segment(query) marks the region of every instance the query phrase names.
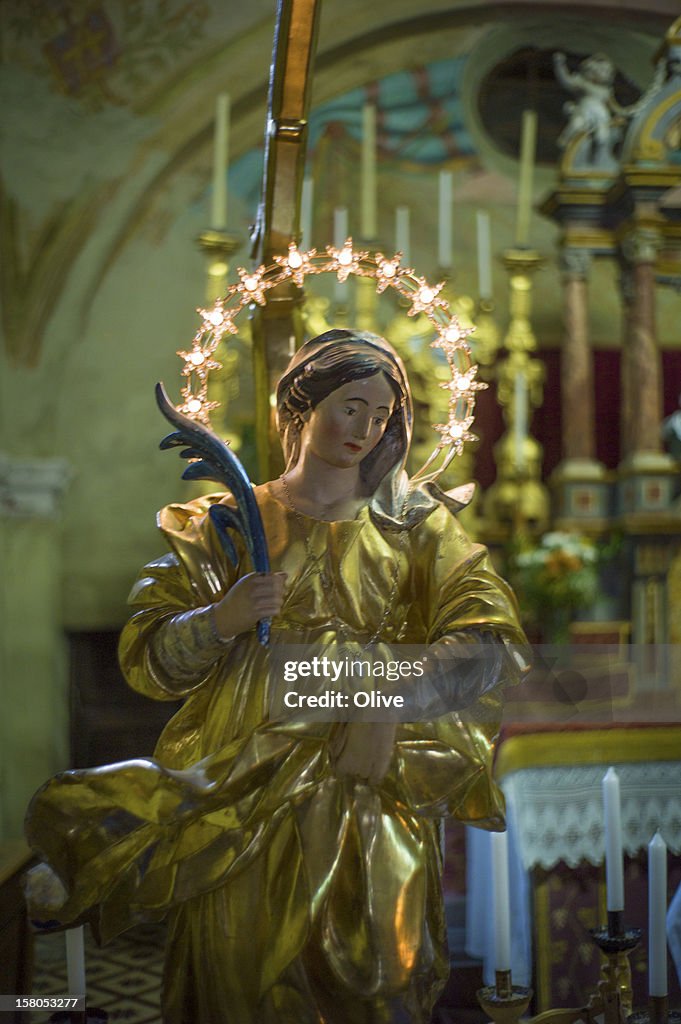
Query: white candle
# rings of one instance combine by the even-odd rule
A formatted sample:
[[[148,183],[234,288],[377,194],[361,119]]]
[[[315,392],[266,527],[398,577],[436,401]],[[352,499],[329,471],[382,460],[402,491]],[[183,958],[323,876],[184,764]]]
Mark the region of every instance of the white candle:
[[[492,299],[492,294],[491,241],[490,224],[489,214],[485,211],[477,211],[476,216],[477,238],[478,276],[478,290],[480,299]]]
[[[376,108],[371,104],[365,104],[362,111],[361,183],[361,234],[363,240],[374,240],[377,234],[376,221]]]
[[[606,882],[607,890],[607,910],[611,912],[624,911],[623,858],[621,825],[620,794],[619,777],[611,766],[604,777],[602,785],[605,820]]]
[[[666,920],[667,908],[667,846],[658,831],[648,845],[648,909],[649,931],[648,961],[649,991],[650,996],[668,996]]]
[[[336,207],[334,210],[334,247],[339,250],[342,248],[348,236],[348,211],[346,207]],[[344,302],[346,294],[346,284],[341,282],[336,279],[334,287],[334,297],[337,302]]]
[[[453,264],[452,218],[453,206],[452,194],[453,188],[453,176],[451,172],[445,171],[439,171],[439,208],[438,255],[439,267],[446,270],[451,268]]]
[[[68,990],[67,994],[73,996],[84,996],[86,992],[85,961],[84,952],[84,927],[80,926],[66,931],[67,983]]]
[[[403,252],[402,266],[409,266],[410,260],[410,212],[408,206],[397,206],[395,213],[395,238],[396,252]]]
[[[313,207],[314,185],[312,178],[307,177],[303,180],[301,200],[301,245],[304,251],[311,249],[312,219]]]
[[[212,205],[211,212],[211,227],[220,230],[226,229],[227,223],[227,180],[229,137],[230,99],[227,94],[221,94],[217,97],[214,134],[213,173]]]
[[[520,165],[516,228],[516,246],[527,246],[529,235],[529,225],[531,212],[533,191],[533,178],[536,147],[537,119],[536,111],[526,109],[523,113],[520,159]]]
[[[493,890],[495,950],[495,971],[506,971],[511,970],[511,945],[508,856],[507,832],[490,833],[492,844],[492,872]]]
[[[524,371],[518,371],[514,380],[514,442],[516,467],[519,471],[524,468],[525,458],[525,441],[528,431],[528,406],[527,383]]]

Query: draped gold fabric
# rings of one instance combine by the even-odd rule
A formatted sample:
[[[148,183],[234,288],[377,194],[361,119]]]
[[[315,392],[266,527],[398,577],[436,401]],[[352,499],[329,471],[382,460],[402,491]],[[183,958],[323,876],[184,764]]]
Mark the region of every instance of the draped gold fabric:
[[[67,923],[88,918],[103,941],[137,922],[171,914],[163,998],[165,1024],[282,1024],[383,1024],[425,1022],[448,974],[438,821],[446,813],[492,830],[503,826],[503,801],[490,772],[499,717],[500,687],[465,711],[399,727],[391,769],[378,787],[333,775],[328,747],[333,724],[268,720],[269,654],[251,633],[238,638],[189,684],[166,677],[154,658],[150,638],[175,613],[216,601],[249,565],[230,566],[205,513],[216,496],[164,509],[159,522],[173,552],[145,566],[130,598],[135,612],[121,637],[120,662],[131,686],[156,699],[188,698],[160,737],[154,758],[61,774],[36,793],[26,822],[29,841],[67,886],[67,901],[57,912],[34,901],[30,914],[36,921]],[[365,508],[354,521],[328,523],[292,514],[265,486],[256,488],[274,569],[288,572],[285,604],[272,625],[272,643],[316,644],[335,640],[342,621],[344,637],[367,641],[382,620],[390,594],[392,601],[381,639],[388,643],[427,643],[468,627],[493,632],[501,639],[522,644],[513,595],[492,569],[485,549],[471,544],[450,512],[441,506],[409,531],[379,530]],[[322,587],[321,568],[334,580],[332,590]],[[507,683],[517,672],[509,657]]]

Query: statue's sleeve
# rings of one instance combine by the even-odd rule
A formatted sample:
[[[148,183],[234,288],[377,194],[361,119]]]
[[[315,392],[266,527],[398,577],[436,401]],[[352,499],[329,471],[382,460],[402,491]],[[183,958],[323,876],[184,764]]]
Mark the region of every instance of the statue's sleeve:
[[[189,695],[206,683],[231,645],[231,639],[221,638],[215,626],[214,603],[220,599],[237,578],[238,569],[225,558],[207,514],[211,499],[201,499],[184,505],[169,506],[159,514],[159,525],[172,549],[170,553],[147,564],[135,582],[128,600],[134,612],[122,632],[119,644],[119,661],[126,680],[133,689],[155,699],[172,700]]]
[[[517,603],[509,585],[496,573],[485,547],[472,543],[448,509],[440,508],[426,522],[427,532],[414,543],[415,591],[422,595],[424,624],[429,650],[437,656],[444,649],[463,643],[479,645],[484,654],[478,683],[469,691],[470,702],[427,721],[417,721],[400,727],[397,736],[394,779],[402,799],[416,812],[434,816],[449,814],[484,827],[499,828],[503,823],[503,797],[492,777],[492,761],[501,718],[501,696],[504,685],[518,681],[527,666],[525,636],[519,623]],[[444,665],[455,665],[455,661],[443,660]]]

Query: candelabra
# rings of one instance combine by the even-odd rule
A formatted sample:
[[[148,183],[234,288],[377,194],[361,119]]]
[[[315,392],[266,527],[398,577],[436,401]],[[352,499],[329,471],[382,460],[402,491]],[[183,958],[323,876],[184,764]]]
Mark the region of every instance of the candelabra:
[[[548,526],[549,512],[548,491],[541,482],[542,447],[530,434],[529,423],[531,410],[540,406],[543,398],[544,369],[542,362],[531,355],[537,348],[530,320],[533,275],[544,261],[538,252],[528,249],[512,249],[504,252],[504,263],[510,278],[510,320],[504,343],[508,355],[498,366],[495,375],[497,382],[497,399],[502,407],[507,430],[494,448],[497,468],[497,479],[487,493],[485,500],[485,516],[489,523],[519,532],[541,532]]]

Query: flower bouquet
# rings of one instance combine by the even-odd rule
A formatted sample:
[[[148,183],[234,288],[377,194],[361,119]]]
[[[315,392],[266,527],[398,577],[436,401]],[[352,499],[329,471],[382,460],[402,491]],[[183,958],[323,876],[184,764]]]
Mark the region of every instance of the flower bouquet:
[[[516,592],[524,621],[529,629],[540,634],[543,640],[555,643],[567,643],[570,622],[578,611],[594,604],[600,594],[599,571],[600,558],[597,548],[589,539],[576,534],[554,531],[544,535],[535,546],[519,545],[511,551],[509,562],[509,575]]]

